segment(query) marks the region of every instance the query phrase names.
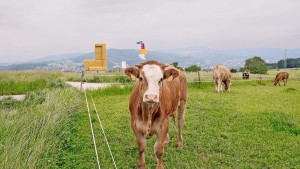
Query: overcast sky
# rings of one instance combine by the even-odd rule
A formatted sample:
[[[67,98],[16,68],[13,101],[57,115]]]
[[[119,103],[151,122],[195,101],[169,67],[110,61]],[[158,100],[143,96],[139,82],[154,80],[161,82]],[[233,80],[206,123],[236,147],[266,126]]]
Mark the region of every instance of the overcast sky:
[[[300,0],[0,0],[0,62],[22,61],[30,59],[43,57],[49,55],[69,53],[82,53],[94,51],[94,43],[107,43],[107,48],[136,49],[140,48],[135,41],[144,40],[147,50],[155,50],[194,46],[204,46],[215,49],[268,47],[279,48],[300,48]]]

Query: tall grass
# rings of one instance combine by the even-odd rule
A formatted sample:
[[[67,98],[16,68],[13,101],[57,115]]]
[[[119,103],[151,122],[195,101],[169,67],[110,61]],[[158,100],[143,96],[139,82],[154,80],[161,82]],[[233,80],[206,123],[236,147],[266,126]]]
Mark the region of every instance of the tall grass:
[[[64,84],[60,77],[62,73],[57,72],[37,71],[0,71],[0,95],[21,94],[23,94],[28,91],[41,90],[39,89],[51,88],[62,87]]]
[[[68,139],[70,127],[69,123],[82,100],[78,96],[78,92],[69,88],[50,89],[41,90],[36,92],[31,92],[26,96],[25,100],[20,102],[7,99],[0,101],[1,105],[0,114],[0,168],[44,168],[51,167],[51,165],[59,163],[59,153],[63,146],[64,140]]]

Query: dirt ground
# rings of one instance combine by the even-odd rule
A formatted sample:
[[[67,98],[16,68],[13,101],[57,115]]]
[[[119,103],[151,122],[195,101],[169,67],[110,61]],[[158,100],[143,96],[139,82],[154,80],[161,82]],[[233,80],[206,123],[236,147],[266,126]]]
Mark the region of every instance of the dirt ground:
[[[82,87],[84,90],[87,89],[93,90],[94,89],[109,87],[113,84],[109,83],[84,83],[83,82]],[[81,82],[66,82],[67,84],[72,86],[80,90],[81,86]]]
[[[110,86],[114,84],[108,83],[83,83],[82,87],[85,91],[86,89],[90,90],[94,90],[100,88],[110,87]],[[26,95],[2,95],[4,96],[0,96],[0,100],[4,99],[5,98],[9,98],[9,97],[16,100],[22,100],[24,99]],[[76,88],[79,90],[80,90],[81,86],[81,82],[66,82],[67,84]]]
[[[11,98],[17,100],[23,100],[24,99],[26,95],[2,95],[4,96],[0,96],[0,100],[4,99],[5,98]]]

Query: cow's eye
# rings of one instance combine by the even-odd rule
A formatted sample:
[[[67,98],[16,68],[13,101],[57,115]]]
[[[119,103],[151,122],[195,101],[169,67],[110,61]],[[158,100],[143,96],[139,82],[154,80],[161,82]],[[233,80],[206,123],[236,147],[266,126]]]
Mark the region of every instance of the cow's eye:
[[[158,83],[159,85],[163,80],[163,78],[161,78]]]
[[[143,78],[141,77],[138,78],[140,79],[138,80],[143,81]]]

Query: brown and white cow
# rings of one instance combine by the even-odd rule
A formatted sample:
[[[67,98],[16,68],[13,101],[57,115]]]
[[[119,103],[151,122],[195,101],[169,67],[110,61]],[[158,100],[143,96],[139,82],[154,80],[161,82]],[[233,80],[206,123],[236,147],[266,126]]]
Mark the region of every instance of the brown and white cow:
[[[213,70],[213,77],[215,85],[215,89],[217,93],[218,92],[222,91],[222,83],[224,83],[225,87],[225,91],[230,91],[231,81],[231,74],[230,70],[226,67],[222,65],[216,65],[214,69]]]
[[[158,136],[153,149],[157,159],[157,168],[163,168],[162,162],[162,158],[165,144],[169,144],[170,140],[168,133],[169,121],[170,116],[175,116],[178,110],[178,128],[177,147],[183,147],[182,130],[185,111],[185,106],[187,98],[187,84],[185,76],[182,72],[171,65],[167,66],[156,61],[146,61],[135,66],[138,68],[132,67],[126,68],[124,72],[129,77],[133,79],[137,78],[135,86],[133,87],[129,103],[129,107],[131,119],[131,126],[136,138],[139,153],[138,164],[138,168],[145,168],[145,164],[144,152],[146,148],[147,141],[154,133]]]
[[[274,81],[274,86],[276,86],[278,84],[280,87],[280,81],[283,80],[284,82],[284,86],[286,86],[287,81],[289,77],[289,74],[286,72],[281,72],[277,73],[277,74]]]

